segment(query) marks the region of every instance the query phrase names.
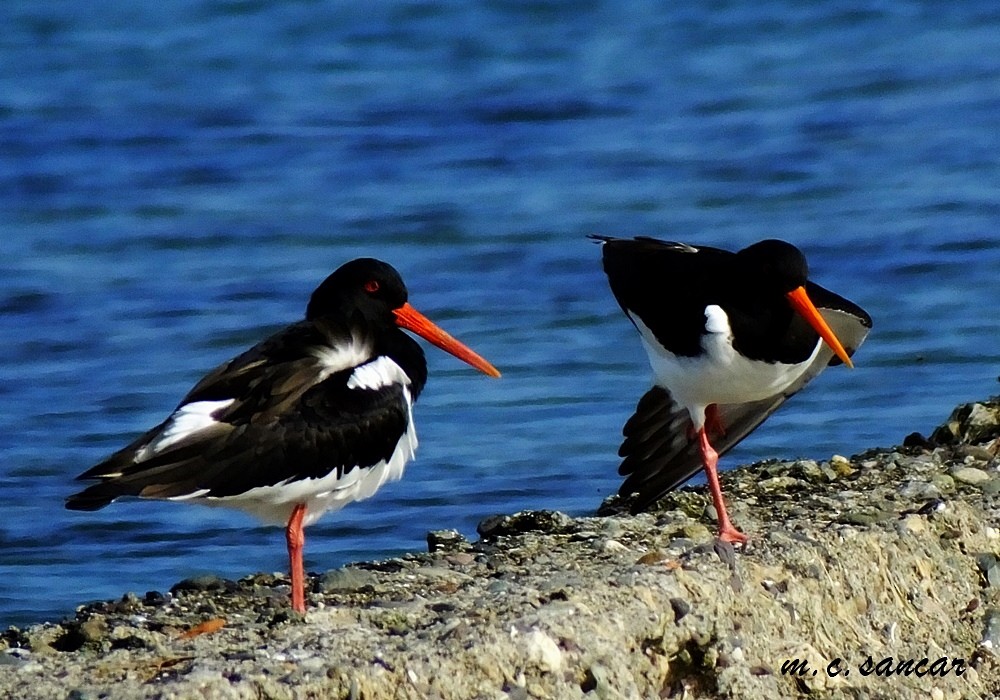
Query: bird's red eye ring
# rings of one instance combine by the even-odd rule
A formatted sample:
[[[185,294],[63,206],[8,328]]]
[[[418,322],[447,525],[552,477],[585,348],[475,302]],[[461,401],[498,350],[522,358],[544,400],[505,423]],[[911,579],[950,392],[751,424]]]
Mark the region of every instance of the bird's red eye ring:
[[[364,285],[364,290],[369,293],[374,293],[378,292],[380,288],[380,283],[376,280],[373,279],[368,281]]]

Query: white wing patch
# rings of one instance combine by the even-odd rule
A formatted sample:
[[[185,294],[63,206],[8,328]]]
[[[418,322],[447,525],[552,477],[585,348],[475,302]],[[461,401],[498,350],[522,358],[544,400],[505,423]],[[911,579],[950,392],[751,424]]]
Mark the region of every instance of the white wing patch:
[[[216,425],[219,421],[214,418],[213,414],[230,406],[236,399],[228,399],[217,401],[198,401],[183,405],[176,410],[167,421],[163,430],[150,442],[135,453],[134,459],[136,463],[141,462],[182,440],[201,431]]]
[[[380,356],[371,361],[356,367],[347,382],[347,387],[351,389],[364,389],[375,390],[396,384],[406,387],[410,385],[410,379],[403,369],[388,356]]]

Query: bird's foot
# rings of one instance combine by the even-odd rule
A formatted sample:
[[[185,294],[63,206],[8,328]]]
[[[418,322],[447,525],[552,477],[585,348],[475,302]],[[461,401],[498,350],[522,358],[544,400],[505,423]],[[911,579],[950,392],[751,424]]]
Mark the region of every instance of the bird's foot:
[[[748,541],[748,536],[738,530],[729,523],[719,526],[719,531],[717,537],[720,541],[734,545],[745,545]]]

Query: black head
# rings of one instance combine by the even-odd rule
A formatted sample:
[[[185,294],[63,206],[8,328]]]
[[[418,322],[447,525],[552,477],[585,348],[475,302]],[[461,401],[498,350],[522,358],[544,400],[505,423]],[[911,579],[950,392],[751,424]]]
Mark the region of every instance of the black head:
[[[792,244],[777,239],[770,239],[758,242],[736,253],[736,259],[741,277],[756,288],[782,294],[786,294],[806,284],[808,276],[808,265],[802,252]]]
[[[306,319],[311,320],[326,316],[350,317],[359,312],[371,318],[393,320],[393,310],[401,308],[407,302],[408,292],[399,273],[389,264],[373,258],[359,258],[344,264],[324,280],[313,293],[306,310]]]

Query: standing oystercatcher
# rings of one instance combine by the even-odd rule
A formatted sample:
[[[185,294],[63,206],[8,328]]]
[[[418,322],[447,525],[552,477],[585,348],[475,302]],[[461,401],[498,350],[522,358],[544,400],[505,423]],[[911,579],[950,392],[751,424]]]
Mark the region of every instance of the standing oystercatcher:
[[[313,292],[303,320],[287,327],[206,375],[187,395],[165,421],[77,478],[99,482],[66,499],[67,509],[96,510],[125,495],[240,508],[268,522],[285,525],[290,566],[293,609],[304,613],[303,527],[317,520],[323,513],[372,496],[382,484],[399,479],[418,445],[411,410],[428,377],[423,349],[399,328],[410,330],[490,376],[501,376],[491,364],[433,324],[407,302],[408,292],[397,270],[380,260],[361,258],[342,265]]]
[[[627,477],[620,490],[622,496],[638,493],[632,512],[640,511],[693,476],[703,466],[718,518],[719,539],[732,543],[744,543],[747,537],[733,526],[728,516],[717,473],[718,456],[728,451],[827,366],[842,363],[853,367],[850,357],[871,329],[872,319],[862,308],[808,280],[808,266],[802,253],[790,243],[767,239],[734,253],[714,248],[640,237],[631,240],[591,236],[602,244],[603,263],[613,295],[639,332],[654,373],[654,385],[639,401],[635,412],[623,428],[620,474]]]

